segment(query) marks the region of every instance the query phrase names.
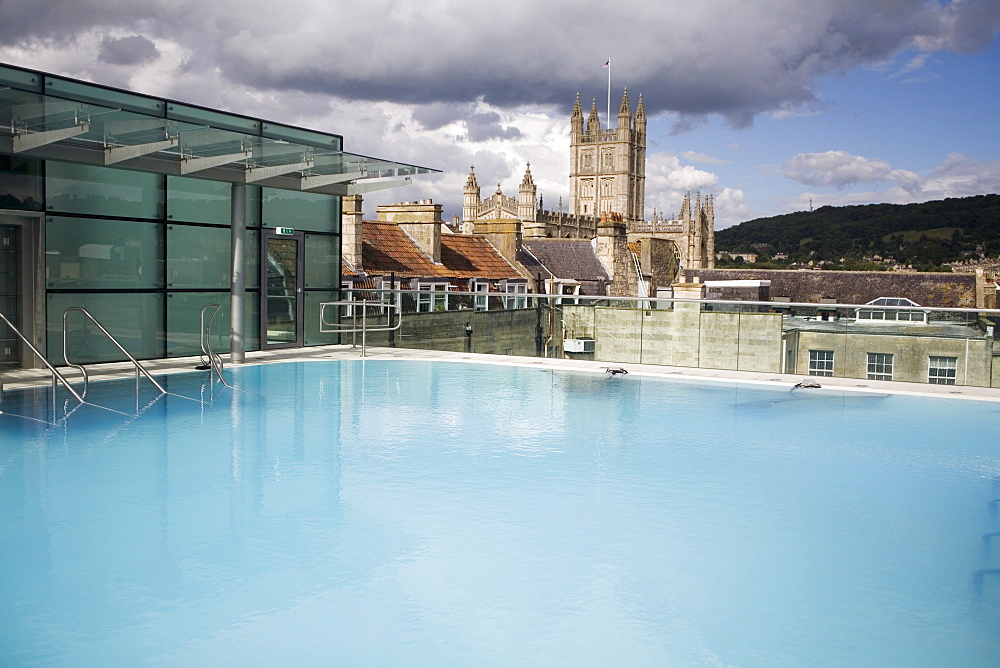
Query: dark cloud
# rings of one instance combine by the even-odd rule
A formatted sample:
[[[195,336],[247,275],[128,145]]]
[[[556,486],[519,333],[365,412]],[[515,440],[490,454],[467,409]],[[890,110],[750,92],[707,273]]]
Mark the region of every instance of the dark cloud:
[[[601,68],[610,52],[615,91],[627,83],[634,103],[642,91],[648,115],[675,113],[684,120],[720,113],[734,127],[748,126],[757,114],[814,105],[813,82],[861,66],[882,63],[906,50],[929,53],[940,50],[973,51],[987,47],[1000,31],[1000,2],[993,0],[833,0],[773,0],[767,4],[719,0],[660,0],[619,0],[613,12],[585,12],[576,0],[507,0],[490,4],[451,0],[435,3],[401,3],[395,0],[290,0],[279,4],[264,0],[218,0],[208,3],[191,0],[146,0],[140,4],[87,0],[0,0],[0,43],[23,46],[78,39],[81,34],[138,33],[149,36],[102,41],[101,61],[132,64],[150,56],[154,41],[169,40],[188,52],[190,66],[218,72],[224,80],[255,89],[328,95],[348,99],[423,105],[418,122],[430,129],[465,118],[471,138],[496,138],[512,131],[491,120],[469,116],[477,99],[500,108],[539,105],[568,112],[576,93],[603,98],[607,71]]]
[[[472,141],[478,142],[493,139],[516,139],[521,137],[521,132],[515,127],[506,127],[501,124],[499,114],[495,112],[474,113],[465,119],[468,138]]]
[[[152,61],[158,58],[160,54],[155,44],[148,38],[138,35],[119,38],[106,37],[102,40],[98,57],[100,61],[116,65],[137,65]]]

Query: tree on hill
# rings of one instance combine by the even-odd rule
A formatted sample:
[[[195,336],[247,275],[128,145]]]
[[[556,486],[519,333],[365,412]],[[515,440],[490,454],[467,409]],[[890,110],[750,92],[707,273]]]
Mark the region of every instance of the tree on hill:
[[[870,262],[872,256],[891,257],[902,264],[947,271],[943,264],[960,260],[981,252],[993,257],[1000,256],[1000,195],[993,194],[904,205],[878,204],[839,207],[823,206],[811,212],[799,212],[748,221],[716,232],[716,248],[735,252],[766,248],[769,252],[787,254],[789,261],[811,261],[855,266]]]

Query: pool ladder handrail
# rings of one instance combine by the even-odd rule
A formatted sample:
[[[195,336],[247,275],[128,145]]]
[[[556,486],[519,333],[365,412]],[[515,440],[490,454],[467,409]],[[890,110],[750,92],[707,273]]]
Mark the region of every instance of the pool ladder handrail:
[[[402,321],[400,305],[391,301],[371,301],[364,299],[359,301],[353,300],[326,302],[320,304],[320,333],[337,333],[341,334],[352,333],[362,333],[361,357],[366,357],[366,337],[368,332],[387,332],[396,331],[401,328]],[[331,323],[326,321],[324,315],[326,306],[342,306],[361,307],[361,327],[357,329],[357,311],[352,311],[353,328],[346,328],[339,323]],[[395,309],[396,324],[392,326],[380,326],[368,328],[367,323],[367,309],[370,306],[386,309]],[[391,322],[393,315],[389,312],[389,322]]]
[[[69,307],[63,312],[62,351],[63,360],[65,364],[80,371],[83,376],[83,391],[80,396],[85,397],[89,384],[89,375],[84,365],[71,363],[68,357],[68,343],[67,339],[68,329],[68,315],[72,312],[79,312],[86,316],[128,359],[135,366],[137,382],[140,372],[163,394],[169,393],[152,376],[114,337],[85,307]]]
[[[223,375],[224,365],[222,357],[213,351],[211,340],[211,330],[216,316],[221,308],[221,304],[207,304],[202,308],[200,318],[200,346],[201,350],[200,359],[201,368],[209,369],[227,388],[234,389],[225,379]],[[206,326],[206,311],[212,310]]]
[[[57,382],[63,385],[67,390],[80,404],[87,403],[82,395],[76,391],[65,377],[47,360],[3,313],[0,313],[0,318],[8,327],[49,370],[52,373],[53,385]],[[4,386],[0,377],[0,403],[2,401]]]
[[[172,393],[168,391],[148,372],[144,366],[131,355],[99,321],[85,307],[68,307],[63,314],[63,330],[62,334],[63,346],[62,352],[64,363],[68,366],[79,370],[83,376],[84,382],[83,392],[79,395],[84,399],[89,386],[89,374],[83,365],[72,363],[68,358],[68,344],[67,340],[68,328],[68,315],[72,312],[79,312],[85,315],[128,359],[135,366],[136,386],[137,393],[139,388],[140,373],[145,376],[161,395],[168,395],[200,403],[205,403],[198,399]],[[90,404],[114,412],[122,412],[95,404]]]

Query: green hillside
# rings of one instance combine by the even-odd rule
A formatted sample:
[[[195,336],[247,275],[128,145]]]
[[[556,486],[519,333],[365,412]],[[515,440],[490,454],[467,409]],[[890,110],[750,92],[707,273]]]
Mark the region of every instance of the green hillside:
[[[884,269],[894,263],[909,265],[921,271],[946,270],[942,264],[984,254],[989,257],[1000,257],[1000,195],[994,194],[903,205],[885,204],[837,207],[825,206],[810,212],[800,212],[753,220],[716,232],[716,249],[722,251],[759,253],[757,266],[776,267],[796,263],[822,263],[823,268],[866,269]],[[732,261],[720,260],[718,266],[733,266]],[[788,259],[773,259],[774,254],[786,254]]]

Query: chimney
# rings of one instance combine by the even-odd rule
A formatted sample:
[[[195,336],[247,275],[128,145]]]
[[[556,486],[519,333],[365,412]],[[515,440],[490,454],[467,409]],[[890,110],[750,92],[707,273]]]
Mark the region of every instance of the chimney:
[[[391,222],[399,225],[435,263],[441,263],[441,230],[443,223],[443,205],[435,204],[432,199],[422,199],[418,201],[386,205],[376,207],[377,219],[381,222]]]
[[[358,271],[363,271],[362,244],[363,210],[363,201],[361,195],[351,195],[342,197],[342,254],[343,260]]]

